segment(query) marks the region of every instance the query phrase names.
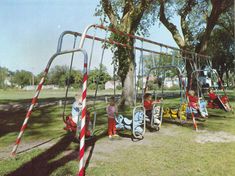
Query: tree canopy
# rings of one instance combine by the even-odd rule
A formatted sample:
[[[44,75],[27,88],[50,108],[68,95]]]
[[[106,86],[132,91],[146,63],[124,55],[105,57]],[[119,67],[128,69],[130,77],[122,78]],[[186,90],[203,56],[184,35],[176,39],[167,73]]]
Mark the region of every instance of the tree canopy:
[[[193,51],[193,52],[203,54],[212,54],[208,52],[208,46],[211,41],[210,39],[214,30],[216,29],[218,25],[222,25],[227,26],[221,19],[229,10],[232,6],[233,8],[234,2],[229,0],[219,0],[221,1],[213,0],[183,0],[185,1],[178,0],[174,1],[168,0],[158,0],[160,5],[159,18],[161,22],[171,33],[173,38],[177,44],[181,49]],[[186,63],[186,67],[188,78],[189,78],[193,69],[188,60]],[[177,14],[180,20],[180,28],[178,29],[176,25],[171,20],[174,16],[174,19]]]
[[[129,0],[101,0],[96,15],[103,17],[103,21],[108,23],[112,27],[128,34],[134,34],[140,32],[145,33],[149,26],[155,21],[156,15],[153,15],[155,11],[155,0],[135,0],[137,1]],[[113,46],[114,57],[113,57],[115,65],[117,66],[117,73],[120,78],[122,85],[122,95],[120,103],[120,107],[123,108],[125,104],[128,105],[133,105],[134,81],[133,77],[135,68],[134,53],[133,49],[134,41],[133,39],[115,34],[112,34],[110,37],[116,41],[127,44],[132,48],[125,48],[118,46]],[[106,20],[108,16],[108,21]],[[152,16],[152,18],[149,17]]]
[[[21,88],[27,85],[29,85],[33,83],[31,82],[33,74],[31,72],[23,70],[17,70],[13,75],[13,83],[14,83],[20,86]]]
[[[100,6],[99,6],[96,14],[102,16],[104,20],[102,20],[107,22],[107,16],[109,25],[114,28],[129,34],[148,34],[149,27],[159,19],[160,23],[162,24],[169,30],[180,49],[187,50],[202,54],[207,54],[208,43],[211,41],[210,38],[213,31],[218,24],[225,26],[227,30],[231,30],[224,21],[219,20],[224,14],[228,12],[228,9],[234,5],[234,1],[228,0],[174,0],[176,1],[168,0],[100,0]],[[118,68],[118,74],[121,79],[123,89],[122,96],[122,103],[126,101],[131,102],[131,98],[133,94],[133,73],[135,63],[134,62],[134,54],[133,49],[128,49],[121,47],[114,47],[114,58],[116,61]],[[123,43],[126,43],[130,46],[134,46],[134,40],[114,34],[109,36],[116,41]],[[186,67],[188,78],[192,70],[193,69],[187,60]],[[176,24],[174,24],[173,18],[180,18],[180,25],[178,29]]]

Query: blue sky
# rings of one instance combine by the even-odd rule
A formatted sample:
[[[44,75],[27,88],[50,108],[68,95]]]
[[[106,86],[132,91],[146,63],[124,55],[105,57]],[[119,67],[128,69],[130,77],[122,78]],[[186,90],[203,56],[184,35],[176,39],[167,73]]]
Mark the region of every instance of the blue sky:
[[[48,60],[55,53],[59,35],[65,30],[70,30],[82,32],[86,26],[95,23],[99,23],[99,18],[94,16],[95,9],[98,3],[98,0],[86,1],[88,0],[0,0],[0,36],[1,34],[0,43],[0,66],[6,67],[13,71],[23,69],[31,71],[36,74],[37,74],[44,70]],[[150,29],[150,39],[174,46],[176,45],[172,38],[170,33],[161,25],[157,24]],[[101,49],[97,46],[94,56],[95,57],[101,53]],[[98,56],[94,60],[93,66],[98,66],[99,60]],[[57,64],[64,64],[67,62],[63,61],[61,62],[57,62]],[[110,54],[106,54],[110,61]],[[107,69],[111,72],[110,68]]]

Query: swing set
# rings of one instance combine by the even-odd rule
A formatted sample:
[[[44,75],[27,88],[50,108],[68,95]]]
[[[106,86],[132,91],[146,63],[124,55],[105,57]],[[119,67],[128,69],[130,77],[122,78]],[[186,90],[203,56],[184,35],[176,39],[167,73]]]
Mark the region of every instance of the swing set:
[[[16,155],[16,152],[21,140],[23,134],[26,128],[29,119],[35,105],[37,103],[38,97],[40,93],[52,63],[58,56],[64,55],[71,54],[71,58],[69,70],[69,75],[71,75],[72,65],[73,67],[74,55],[76,53],[82,53],[84,62],[83,67],[82,105],[81,116],[81,120],[79,120],[75,129],[73,129],[80,138],[79,165],[79,175],[84,175],[84,164],[85,142],[86,125],[87,111],[87,83],[90,69],[93,57],[95,41],[103,42],[103,47],[100,62],[100,68],[101,67],[104,59],[104,55],[106,48],[106,44],[137,50],[141,52],[140,64],[142,62],[142,78],[143,76],[143,52],[154,54],[164,54],[154,50],[144,48],[143,45],[144,42],[157,46],[169,48],[175,51],[183,52],[191,54],[195,54],[193,52],[181,50],[177,48],[165,45],[154,41],[130,34],[127,34],[112,28],[101,25],[90,25],[85,29],[83,33],[76,32],[72,31],[65,31],[60,35],[57,46],[57,51],[49,60],[45,70],[44,69],[44,74],[38,86],[27,113],[14,147],[12,151],[12,155]],[[135,71],[134,77],[135,93],[134,91],[135,98],[135,105],[132,111],[132,121],[126,124],[121,124],[122,119],[116,119],[124,128],[132,130],[132,133],[135,138],[140,139],[144,138],[146,122],[145,117],[146,117],[145,110],[143,103],[144,99],[144,95],[147,85],[147,81],[144,90],[144,86],[142,83],[142,103],[137,106],[137,97],[138,91],[136,77],[136,68]],[[152,114],[153,116],[150,125],[153,129],[159,130],[162,122],[163,108],[163,102],[161,103],[155,103]],[[111,33],[130,38],[141,42],[141,47],[137,46],[131,46],[125,43],[121,43],[108,38],[108,32]],[[182,88],[183,83],[182,79],[182,73],[179,67],[175,66],[166,66],[158,67],[158,66],[150,69],[148,77],[153,70],[174,68],[178,71],[178,75],[180,82],[180,95],[182,99],[184,95]],[[92,130],[91,134],[94,135],[95,127],[97,116],[97,110],[96,103],[98,88],[99,78],[100,74],[99,73],[98,79],[96,81],[96,86],[93,104],[94,117],[93,120]],[[73,45],[72,49],[66,50],[62,50],[65,36],[73,36]],[[64,122],[67,123],[66,114],[66,109],[68,96],[69,84],[67,84],[64,101],[62,117]],[[86,39],[91,39],[92,41],[90,54],[88,55],[84,48],[84,44]],[[97,29],[104,30],[106,33],[105,38],[97,37],[96,32]],[[93,28],[95,33],[89,36],[88,31]],[[77,37],[81,37],[78,47],[76,47],[77,41]],[[206,56],[197,54],[202,57],[208,57]],[[114,68],[114,78],[115,74],[116,68]],[[116,96],[115,88],[114,90],[114,96]],[[137,65],[135,62],[135,67]],[[114,83],[115,85],[115,78]]]

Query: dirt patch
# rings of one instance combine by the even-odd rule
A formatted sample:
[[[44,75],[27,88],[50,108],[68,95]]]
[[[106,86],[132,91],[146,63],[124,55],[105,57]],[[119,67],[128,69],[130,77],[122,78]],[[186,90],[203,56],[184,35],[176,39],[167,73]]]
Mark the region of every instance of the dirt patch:
[[[235,142],[235,135],[233,135],[229,133],[221,131],[217,132],[212,132],[208,131],[204,130],[206,131],[202,131],[197,135],[196,140],[197,143],[203,143],[201,144],[208,143],[224,143]]]
[[[158,135],[167,136],[173,137],[178,135],[179,133],[178,128],[180,127],[173,125],[169,125],[169,126],[161,128],[159,132],[156,132],[160,134]],[[153,135],[155,135],[154,132]]]
[[[177,129],[178,128],[173,125],[169,127],[167,127],[161,128],[160,131],[150,132],[146,131],[145,136],[144,134],[144,139],[139,141],[135,142],[132,141],[131,138],[122,137],[118,140],[111,140],[111,142],[108,138],[108,136],[103,139],[96,142],[94,149],[93,159],[101,161],[106,160],[109,156],[110,158],[110,154],[115,152],[119,152],[123,149],[141,145],[142,146],[152,146],[153,144],[153,138],[155,138],[154,136],[158,135],[163,136],[174,136],[178,134],[178,132],[176,132]]]

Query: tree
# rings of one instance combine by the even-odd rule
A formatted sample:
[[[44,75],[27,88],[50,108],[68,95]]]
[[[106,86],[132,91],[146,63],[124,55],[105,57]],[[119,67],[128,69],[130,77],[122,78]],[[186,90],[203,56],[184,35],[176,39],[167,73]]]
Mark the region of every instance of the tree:
[[[66,84],[66,74],[68,73],[69,69],[69,67],[65,65],[61,66],[60,65],[56,65],[56,66],[52,68],[48,74],[48,79],[47,83],[50,84],[55,84],[61,86],[65,86]]]
[[[74,81],[72,85],[74,87],[81,87],[83,79],[83,75],[81,71],[79,70],[77,70],[73,69],[71,73],[72,78]]]
[[[32,75],[33,75],[31,72],[23,70],[17,70],[13,75],[13,83],[14,83],[21,87],[21,88],[27,85],[30,85],[32,79]]]
[[[4,67],[0,67],[0,89],[5,88],[5,81],[8,76],[9,71],[8,70],[8,69]]]
[[[231,72],[235,73],[234,66],[234,60],[235,54],[234,56],[235,50],[235,46],[234,41],[235,43],[234,36],[234,8],[230,8],[229,11],[222,15],[218,22],[218,26],[216,27],[212,33],[212,34],[208,47],[208,52],[212,58],[213,62],[213,67],[214,69],[215,67],[218,72],[221,79],[223,79],[224,72],[225,74],[226,72],[226,77],[228,81],[229,73],[230,72],[231,74]]]
[[[174,57],[175,53],[172,53],[172,55],[167,55],[163,54],[159,55],[148,55],[144,56],[144,73],[146,76],[149,72],[151,68],[156,67],[163,67],[167,65],[169,65],[167,66],[174,64],[172,65],[178,66],[177,63],[172,63],[173,61],[171,60],[175,59],[173,60],[179,59]],[[150,73],[157,76],[161,76],[161,73],[162,72],[164,71],[164,69],[155,69]],[[173,69],[168,70],[169,74],[170,72],[172,76],[173,76],[177,74],[177,70],[173,68]],[[159,70],[162,70],[160,72]]]
[[[94,89],[96,88],[95,84],[96,86],[97,82],[100,87],[104,87],[104,85],[107,81],[111,80],[111,76],[108,74],[107,69],[104,65],[101,65],[100,68],[94,68],[94,69],[90,71],[88,79],[88,83],[91,84],[90,88]]]
[[[134,34],[138,31],[146,32],[147,28],[154,22],[150,20],[149,15],[154,13],[153,5],[154,6],[154,0],[138,0],[134,1],[130,0],[101,0],[101,9],[96,13],[99,15],[103,15],[105,20],[106,15],[108,17],[110,22],[110,26],[128,34]],[[120,78],[122,85],[122,95],[120,103],[120,107],[124,108],[124,105],[133,105],[134,82],[133,78],[135,66],[134,59],[134,53],[133,48],[124,48],[119,46],[113,48],[114,54],[114,59],[117,63],[118,69],[117,73]],[[115,41],[119,41],[121,43],[125,43],[133,47],[134,44],[134,40],[130,38],[121,36],[114,34],[110,35]]]
[[[53,67],[48,74],[48,75],[46,78],[45,84],[55,84],[63,87],[68,85],[76,88],[80,87],[82,85],[82,81],[83,77],[82,72],[79,70],[75,70],[77,69],[72,68],[70,76],[69,73],[69,67],[65,65],[61,66],[56,65],[58,66]],[[44,76],[44,72],[42,72],[36,76],[35,83],[38,84],[43,76]]]
[[[234,39],[225,33],[223,29],[217,29],[213,32],[211,42],[208,49],[210,49],[209,52],[210,52],[213,59],[213,65],[218,71],[220,78],[222,78],[224,73],[229,71],[231,69],[233,72],[233,67],[230,67],[230,65],[233,65],[234,53]]]
[[[222,14],[226,12],[229,7],[233,6],[234,2],[230,0],[209,0],[211,1],[205,0],[178,0],[174,1],[168,0],[159,0],[160,7],[159,18],[161,22],[171,33],[173,38],[179,47],[181,49],[194,51],[194,52],[203,54],[207,52],[206,51],[211,34],[216,25],[218,25],[218,20]],[[180,24],[181,29],[177,29],[177,27],[171,20],[174,15],[178,15],[180,18]],[[188,77],[191,73],[192,69],[188,61],[186,66]],[[180,31],[182,31],[182,36],[180,32]]]

